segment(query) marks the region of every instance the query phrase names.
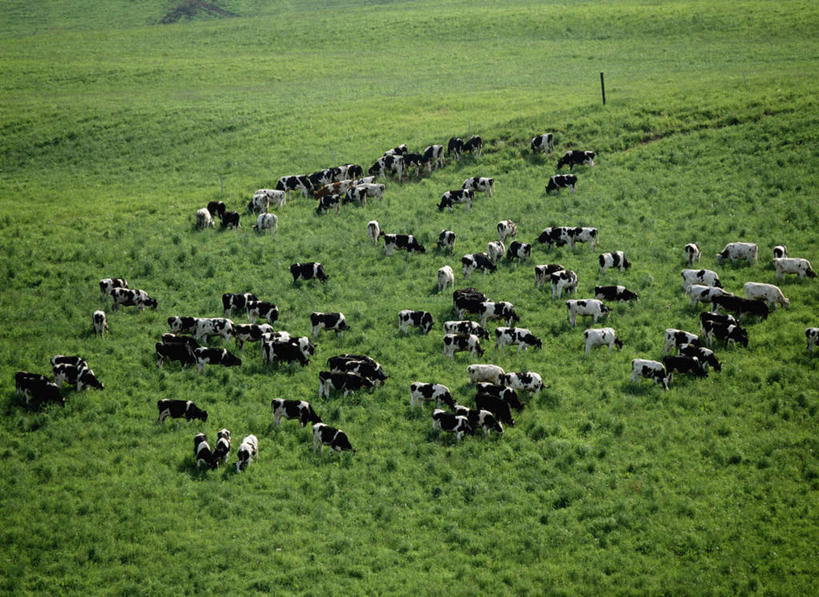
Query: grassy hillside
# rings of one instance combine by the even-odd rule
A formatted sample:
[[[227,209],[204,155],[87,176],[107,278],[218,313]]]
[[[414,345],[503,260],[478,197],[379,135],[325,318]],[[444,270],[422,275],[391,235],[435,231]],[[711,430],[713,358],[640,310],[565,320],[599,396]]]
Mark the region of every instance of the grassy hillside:
[[[113,5],[10,2],[0,20],[0,67],[5,88],[0,110],[0,330],[0,406],[6,429],[0,447],[7,469],[0,484],[1,541],[10,548],[0,562],[3,593],[235,594],[812,594],[816,592],[818,359],[805,351],[804,328],[817,325],[818,282],[790,277],[779,284],[792,305],[749,327],[750,347],[715,347],[724,369],[702,380],[676,376],[670,390],[629,382],[631,358],[660,358],[665,327],[699,331],[698,312],[679,291],[684,244],[696,240],[703,249],[702,267],[717,270],[726,288],[741,295],[744,281],[775,282],[770,256],[775,243],[818,264],[816,67],[817,11],[813,3],[746,2],[716,6],[706,2],[510,3],[219,2],[230,18],[205,10],[166,26],[160,21],[180,4],[151,1]],[[316,355],[305,369],[266,369],[257,346],[246,344],[238,369],[208,368],[207,374],[154,365],[153,349],[171,315],[219,316],[221,293],[244,290],[279,305],[279,328],[307,335],[311,311],[344,311],[352,330],[318,337]],[[384,150],[404,142],[413,150],[477,132],[485,138],[485,152],[409,182],[388,181],[384,201],[317,217],[312,200],[293,199],[279,213],[279,233],[274,238],[254,235],[244,206],[256,188],[274,186],[276,178],[352,161],[368,167]],[[501,437],[455,439],[432,431],[429,408],[409,411],[409,384],[416,380],[447,384],[461,403],[473,404],[465,368],[475,361],[540,372],[546,385]],[[513,301],[524,325],[544,340],[541,351],[488,350],[483,359],[442,359],[440,326],[427,336],[397,332],[398,309],[428,309],[439,323],[451,317],[451,292],[437,293],[434,271],[446,263],[456,271],[456,287],[474,285],[494,299]],[[582,299],[598,284],[623,284],[640,295],[639,303],[615,306],[608,320],[625,342],[622,352],[582,354],[583,321],[570,328],[564,304],[534,287],[532,265],[558,262],[578,272]],[[546,225],[586,225],[600,228],[599,249],[535,249],[530,264],[501,264],[496,274],[462,277],[459,258],[496,238],[495,223],[508,217],[518,223],[518,240],[532,242]],[[46,373],[51,355],[83,354],[105,385],[103,392],[67,392],[68,406],[27,409],[15,395],[11,378],[18,369]],[[369,353],[391,374],[386,386],[371,393],[317,399],[317,375],[328,357],[344,352]],[[308,399],[327,423],[345,429],[358,452],[340,459],[312,456],[310,433],[292,421],[274,429],[269,404],[273,397]],[[241,475],[230,467],[202,473],[192,464],[192,437],[226,427],[233,431],[234,449],[249,432],[259,436],[261,459]],[[597,151],[595,168],[579,168],[577,193],[544,194],[556,160],[531,155],[527,141],[545,130],[555,132],[559,153],[573,147]],[[99,300],[98,279],[121,275],[159,300],[157,311],[111,310]],[[450,213],[435,209],[442,193],[474,175],[496,177],[496,195]],[[386,257],[365,238],[370,218],[388,232],[413,233],[428,247],[424,255]],[[193,231],[193,212],[215,198],[244,214],[238,231]],[[158,398],[189,398],[210,412],[207,424],[154,423]],[[716,266],[714,254],[735,239],[759,243],[759,263]],[[290,262],[321,260],[331,278],[326,284],[291,282]],[[623,249],[634,264],[628,272],[598,274],[597,253]],[[94,338],[90,313],[107,308],[111,337]],[[433,249],[444,227],[459,235],[454,256]],[[606,72],[608,105],[600,105],[599,72]]]

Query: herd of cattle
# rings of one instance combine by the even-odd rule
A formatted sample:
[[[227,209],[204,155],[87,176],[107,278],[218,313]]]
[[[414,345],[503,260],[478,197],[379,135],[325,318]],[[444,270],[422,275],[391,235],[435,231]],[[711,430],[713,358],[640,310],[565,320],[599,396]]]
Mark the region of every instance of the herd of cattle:
[[[278,306],[248,293],[222,295],[223,317],[169,316],[169,329],[154,346],[157,368],[174,361],[205,374],[206,365],[241,366],[241,359],[224,347],[207,346],[210,337],[232,338],[240,351],[246,342],[259,342],[264,365],[307,365],[315,350],[314,341],[322,330],[345,331],[348,327],[344,313],[311,313],[312,339],[273,329],[279,315]],[[631,381],[646,377],[668,389],[674,372],[703,377],[721,367],[711,347],[715,341],[748,345],[748,334],[739,321],[749,317],[766,318],[775,305],[790,306],[780,289],[772,284],[749,282],[744,285],[744,298],[724,290],[715,271],[704,269],[682,269],[682,287],[691,305],[710,304],[714,310],[700,314],[700,335],[683,330],[666,329],[662,360],[633,359]],[[291,192],[316,198],[318,214],[350,202],[364,206],[368,197],[382,200],[386,185],[375,181],[392,175],[399,180],[444,167],[447,155],[458,161],[466,151],[480,156],[484,142],[477,135],[465,141],[453,137],[446,148],[432,144],[419,153],[410,153],[404,144],[388,151],[370,167],[366,178],[361,166],[350,164],[303,175],[281,177],[274,189],[258,189],[246,207],[256,218],[255,231],[277,233],[279,217],[269,212],[271,206],[284,207]],[[457,439],[477,431],[503,433],[503,424],[514,425],[511,410],[523,410],[518,392],[538,394],[544,386],[540,374],[530,371],[508,373],[493,364],[471,364],[467,369],[470,381],[476,385],[475,408],[459,405],[446,385],[417,381],[410,385],[410,406],[434,400],[433,429],[455,433]],[[489,339],[488,320],[503,322],[494,331],[496,351],[515,345],[518,352],[543,345],[529,329],[513,325],[520,321],[512,302],[492,300],[474,287],[455,290],[455,274],[448,264],[437,271],[438,291],[453,288],[453,311],[458,318],[443,322],[443,355],[452,359],[455,352],[467,351],[477,358],[485,354],[480,341]],[[52,377],[25,372],[16,373],[17,392],[29,401],[66,403],[61,391],[63,382],[80,389],[103,387],[82,358],[59,356],[52,358]],[[346,394],[383,385],[387,378],[381,365],[366,355],[343,354],[327,359],[328,370],[319,372],[319,398],[328,398],[333,391]],[[532,257],[532,244],[516,240],[517,226],[511,219],[497,223],[498,240],[487,242],[487,251],[462,256],[464,279],[476,271],[494,272],[502,258],[524,262]],[[355,451],[345,433],[324,423],[307,401],[274,399],[271,404],[275,425],[283,418],[313,425],[313,452],[327,444],[332,452]],[[595,285],[593,297],[565,300],[569,324],[574,328],[578,316],[597,322],[612,311],[606,302],[636,302],[639,296],[622,285]],[[130,289],[123,278],[100,279],[100,300],[110,297],[113,312],[122,306],[158,309],[157,301],[141,289]],[[534,265],[535,288],[550,284],[552,300],[578,291],[578,274],[557,263]],[[547,247],[566,246],[574,252],[577,243],[587,243],[594,252],[599,230],[591,227],[552,227],[544,229],[534,241]],[[198,467],[214,468],[227,461],[230,448],[230,430],[219,430],[213,450],[203,432],[194,437],[194,459]],[[471,177],[458,189],[445,191],[437,207],[441,211],[463,203],[470,209],[476,193],[494,194],[495,178]],[[426,248],[411,234],[385,234],[376,219],[367,223],[367,238],[375,246],[383,239],[385,256],[397,250],[424,253]],[[196,212],[196,229],[212,228],[217,217],[224,228],[238,228],[241,215],[215,200]],[[158,401],[159,423],[170,417],[207,421],[207,413],[190,401],[165,399]],[[788,257],[785,246],[775,246],[773,263],[778,281],[786,274],[816,277],[808,260]],[[595,347],[621,348],[624,344],[612,327],[588,328],[582,333],[586,355]],[[426,335],[435,327],[431,312],[405,309],[398,311],[398,329],[405,334],[413,326]],[[718,265],[727,260],[757,262],[757,244],[729,243],[715,258]],[[294,283],[300,279],[325,281],[329,278],[320,262],[293,263],[290,268]],[[237,452],[236,469],[240,471],[258,457],[258,439],[252,433],[244,438]],[[620,273],[632,265],[622,250],[597,255],[601,275],[615,267]],[[557,169],[594,165],[595,152],[571,150],[558,159]],[[545,193],[576,187],[576,173],[551,175]],[[554,151],[554,136],[548,133],[534,137],[529,145],[534,153]],[[437,243],[440,250],[454,254],[456,232],[442,229]],[[102,337],[109,328],[105,311],[98,309],[93,314],[94,331]],[[700,249],[694,242],[684,247],[687,265],[699,263]],[[819,340],[819,328],[805,330],[809,352]],[[235,323],[230,318],[234,311],[247,313],[249,324]]]

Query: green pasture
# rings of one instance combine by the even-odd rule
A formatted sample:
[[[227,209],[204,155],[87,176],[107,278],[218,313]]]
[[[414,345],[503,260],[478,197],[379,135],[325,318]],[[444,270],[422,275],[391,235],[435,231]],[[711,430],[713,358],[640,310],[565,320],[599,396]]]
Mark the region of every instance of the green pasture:
[[[804,329],[819,324],[819,282],[792,277],[776,282],[770,259],[776,243],[819,266],[817,188],[819,11],[811,2],[318,2],[218,2],[218,12],[199,2],[13,2],[0,15],[0,354],[3,472],[0,491],[0,591],[4,594],[609,595],[810,595],[817,594],[819,357],[806,352]],[[153,350],[171,315],[221,316],[221,293],[249,291],[280,306],[278,328],[309,335],[311,311],[344,311],[351,330],[341,335],[323,333],[307,368],[266,368],[258,346],[246,343],[238,369],[156,369]],[[704,251],[700,266],[718,271],[725,289],[741,294],[744,281],[777,283],[792,305],[748,325],[749,347],[714,347],[724,369],[702,380],[676,375],[670,389],[629,381],[631,358],[660,359],[666,327],[699,331],[698,312],[681,292],[683,245],[696,240]],[[368,168],[384,150],[406,142],[413,151],[471,133],[484,137],[484,152],[406,182],[388,181],[383,201],[317,216],[312,199],[293,198],[280,210],[277,236],[255,235],[245,205],[257,188],[272,187],[279,177],[352,162]],[[474,404],[465,368],[476,361],[541,373],[546,386],[499,436],[453,438],[431,430],[431,406],[409,411],[409,384],[416,380],[447,384],[460,403]],[[544,341],[542,351],[497,351],[486,341],[484,358],[442,358],[440,322],[451,318],[451,291],[437,292],[435,270],[447,263],[456,271],[456,288],[473,285],[494,299],[514,302],[521,323]],[[558,262],[578,273],[578,298],[591,297],[595,284],[623,284],[641,296],[637,303],[616,305],[607,321],[626,343],[622,351],[583,353],[582,334],[589,320],[570,328],[563,301],[534,286],[533,265]],[[546,225],[594,225],[601,232],[599,249],[535,247],[529,264],[501,263],[496,273],[463,278],[459,259],[496,239],[495,223],[508,218],[518,223],[518,240],[532,242]],[[54,354],[82,354],[105,385],[103,392],[65,390],[68,405],[27,408],[13,390],[16,370],[47,373]],[[318,374],[329,357],[343,352],[366,353],[382,363],[390,379],[375,392],[318,399]],[[309,400],[326,423],[346,430],[357,454],[313,456],[311,432],[292,421],[273,427],[269,401],[277,397]],[[571,148],[597,151],[595,168],[579,167],[577,193],[544,194],[557,157],[532,156],[528,139],[547,130],[555,134],[558,155]],[[112,310],[99,299],[98,279],[121,276],[159,300],[157,311]],[[223,426],[234,434],[229,467],[201,472],[193,464],[192,436],[205,431],[212,443]],[[496,194],[450,212],[435,209],[442,193],[472,176],[495,176]],[[371,218],[387,232],[412,233],[426,246],[426,254],[386,256],[365,237]],[[194,231],[194,212],[216,198],[242,214],[241,229]],[[207,423],[155,423],[160,398],[189,398],[210,413]],[[729,241],[757,242],[759,263],[716,266],[714,255]],[[397,332],[398,310],[428,309],[437,322],[430,335]],[[259,436],[260,460],[237,475],[234,450],[250,432]],[[330,280],[292,284],[291,262],[322,261]],[[628,272],[598,274],[597,254],[622,249],[634,264]],[[105,307],[111,331],[104,340],[94,337],[90,313]],[[459,236],[453,256],[434,248],[443,228]],[[605,73],[607,105],[600,98],[600,73]]]

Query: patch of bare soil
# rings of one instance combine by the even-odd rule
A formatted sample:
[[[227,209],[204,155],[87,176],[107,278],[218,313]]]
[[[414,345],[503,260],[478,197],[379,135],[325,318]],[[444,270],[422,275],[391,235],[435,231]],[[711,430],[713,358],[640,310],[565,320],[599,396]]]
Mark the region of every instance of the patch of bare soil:
[[[161,19],[160,23],[165,24],[175,23],[184,18],[190,19],[199,14],[204,13],[210,16],[221,17],[230,17],[238,15],[209,2],[202,0],[184,0],[171,10]]]

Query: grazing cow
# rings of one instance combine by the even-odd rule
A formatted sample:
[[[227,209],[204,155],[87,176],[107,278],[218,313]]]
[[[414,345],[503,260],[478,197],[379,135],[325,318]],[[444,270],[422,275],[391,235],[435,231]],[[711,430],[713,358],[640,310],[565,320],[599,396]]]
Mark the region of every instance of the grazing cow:
[[[354,201],[364,206],[367,198],[376,198],[380,201],[382,201],[385,188],[385,184],[367,183],[363,183],[354,186],[345,192],[344,199],[344,203],[348,203]]]
[[[421,178],[421,170],[424,165],[424,160],[423,155],[416,153],[409,153],[404,156],[404,162],[408,177],[411,170],[414,170],[417,178]]]
[[[141,311],[147,307],[156,310],[158,305],[157,301],[149,296],[145,291],[137,289],[115,288],[111,290],[112,304],[112,308],[115,312],[121,306],[135,306]]]
[[[221,201],[211,201],[207,204],[206,208],[212,217],[219,217],[220,219],[225,212],[226,208],[225,204]]]
[[[559,192],[563,188],[570,188],[572,193],[574,193],[577,182],[577,176],[572,174],[558,174],[550,177],[546,187],[546,193],[548,194],[553,191]]]
[[[78,356],[56,355],[50,359],[50,363],[52,366],[52,368],[60,364],[66,364],[75,366],[79,369],[88,368],[88,364],[82,357]]]
[[[730,342],[739,343],[747,348],[748,344],[748,336],[746,331],[738,324],[726,324],[709,320],[706,320],[703,324],[704,334],[710,346],[715,338],[726,345]]]
[[[419,327],[425,335],[432,329],[433,323],[433,317],[428,311],[402,310],[398,312],[398,321],[399,329],[402,333],[406,333],[409,326]]]
[[[522,262],[527,261],[531,256],[531,246],[530,244],[517,241],[513,241],[508,248],[506,255],[506,260],[518,259]]]
[[[476,395],[489,395],[503,400],[509,404],[513,408],[520,412],[525,408],[520,401],[515,389],[501,385],[484,382],[480,382],[476,384]]]
[[[486,410],[472,409],[455,403],[454,408],[454,414],[459,417],[465,417],[468,421],[473,433],[479,428],[483,430],[485,437],[488,436],[490,431],[495,431],[498,435],[503,435],[503,428],[501,424],[492,413]]]
[[[782,304],[787,310],[789,307],[789,301],[777,286],[771,284],[751,282],[746,282],[743,287],[746,298],[754,300],[764,300],[767,304],[769,308],[775,308],[777,304]]]
[[[445,321],[443,325],[444,334],[467,335],[474,334],[480,338],[489,339],[489,335],[488,331],[476,322],[468,320],[462,320],[458,321]]]
[[[442,291],[446,289],[447,285],[451,285],[454,289],[454,273],[452,269],[448,264],[438,269],[437,273],[438,287],[438,292]]]
[[[15,391],[17,395],[24,395],[29,387],[40,384],[53,383],[50,378],[44,375],[23,371],[17,371],[15,375],[16,390]]]
[[[598,346],[608,346],[608,351],[611,352],[613,345],[622,350],[623,342],[617,336],[614,328],[608,327],[607,328],[587,329],[584,332],[585,354],[590,354],[591,349]]]
[[[289,420],[297,419],[303,428],[308,423],[314,424],[322,422],[321,418],[316,414],[309,402],[300,400],[272,399],[271,404],[273,417],[275,426],[280,425],[282,417]]]
[[[334,330],[337,336],[340,331],[345,331],[349,329],[344,314],[339,312],[327,313],[317,312],[313,312],[310,317],[311,321],[313,338],[317,338],[320,330]]]
[[[594,167],[594,160],[595,154],[593,151],[571,150],[565,153],[557,162],[557,169],[559,170],[568,164],[571,172],[574,165],[586,165],[590,167]]]
[[[411,393],[411,410],[415,409],[414,408],[417,401],[419,403],[419,407],[423,408],[423,402],[436,400],[436,408],[440,408],[442,402],[453,408],[455,404],[454,400],[448,387],[444,385],[420,382],[413,382],[410,387]]]
[[[504,301],[485,301],[481,303],[478,312],[481,319],[481,325],[485,327],[487,319],[500,319],[505,321],[507,326],[511,326],[513,322],[521,321],[519,317],[516,313],[512,303]]]
[[[367,225],[367,231],[368,237],[372,245],[377,245],[379,238],[383,235],[380,228],[379,223],[375,220],[370,220]]]
[[[504,370],[499,366],[491,364],[474,364],[467,367],[467,372],[470,378],[471,383],[486,382],[501,386],[503,377],[505,374]]]
[[[470,210],[472,205],[472,200],[474,196],[474,191],[466,189],[447,190],[442,196],[441,201],[438,207],[439,211],[443,211],[446,207],[453,213],[453,206],[456,204],[465,203]]]
[[[591,316],[595,324],[599,318],[606,316],[610,313],[610,309],[597,299],[570,299],[566,301],[570,325],[573,327],[576,325],[576,319],[577,315],[586,316]]]
[[[331,390],[342,391],[345,397],[350,393],[365,388],[371,390],[375,387],[374,381],[356,373],[345,372],[343,373],[334,373],[330,371],[319,371],[319,398],[329,398]]]
[[[404,160],[402,155],[385,155],[377,160],[368,170],[368,175],[383,177],[388,174],[395,174],[400,181],[402,179],[404,168]]]
[[[500,242],[505,242],[507,238],[512,237],[516,237],[517,230],[515,222],[511,220],[503,220],[497,223],[498,238]]]
[[[552,245],[560,247],[573,241],[570,231],[572,229],[568,227],[546,227],[537,238],[536,241],[543,244],[546,244],[548,249],[551,249]]]
[[[171,332],[175,333],[192,334],[194,333],[198,319],[193,317],[186,317],[174,316],[167,319]]]
[[[93,378],[93,373],[83,360],[80,364],[74,364],[66,362],[59,362],[52,365],[53,380],[56,385],[60,386],[64,383],[77,387],[78,391],[82,389],[82,385],[81,378],[84,372],[90,372]],[[101,383],[98,389],[102,389]]]
[[[733,242],[727,244],[721,252],[716,255],[717,264],[722,264],[725,259],[730,259],[732,265],[736,259],[746,259],[750,265],[757,261],[757,256],[758,248],[756,244],[744,242]]]
[[[461,159],[463,152],[464,147],[464,143],[462,139],[458,137],[453,137],[449,139],[447,149],[447,156],[451,155],[454,160],[457,161]]]
[[[713,321],[725,325],[736,324],[739,322],[731,315],[727,314],[723,314],[715,312],[702,312],[700,315],[701,325],[704,331],[704,325],[707,320]]]
[[[668,390],[668,384],[670,380],[670,376],[666,374],[665,366],[661,363],[653,360],[641,359],[632,359],[632,368],[631,383],[636,382],[639,377],[653,379],[656,384],[662,384],[665,390]]]
[[[252,300],[248,300],[246,307],[248,316],[250,323],[255,323],[258,318],[264,319],[270,324],[271,324],[278,320],[279,312],[277,305],[266,301]]]
[[[692,307],[698,302],[705,303],[712,303],[714,298],[732,294],[721,288],[713,286],[709,286],[698,284],[692,284],[686,287],[686,292],[689,297],[689,306]]]
[[[316,214],[320,215],[325,212],[333,209],[336,214],[338,214],[340,203],[340,195],[329,195],[320,198],[316,208]]]
[[[468,420],[465,416],[459,416],[439,409],[435,409],[432,414],[433,424],[433,429],[437,431],[444,431],[454,433],[457,441],[460,441],[464,434],[472,434],[472,428]]]
[[[401,234],[384,234],[385,244],[385,255],[390,256],[394,250],[405,250],[409,253],[415,252],[425,253],[425,248],[417,240],[413,235]]]
[[[272,327],[268,324],[259,324],[251,323],[249,324],[234,324],[232,334],[235,340],[238,349],[243,349],[243,345],[245,341],[254,342],[260,342],[269,334],[273,332]]]
[[[466,336],[451,334],[446,334],[443,338],[443,356],[453,359],[455,352],[466,351],[470,351],[473,356],[482,356],[484,352],[480,345],[480,340],[476,335],[472,334]]]
[[[717,371],[721,371],[721,365],[715,356],[714,352],[707,348],[690,344],[684,344],[679,347],[679,355],[698,358],[703,367],[711,366]]]
[[[461,260],[463,268],[463,273],[464,277],[469,277],[470,274],[477,269],[481,269],[485,275],[487,271],[492,272],[496,270],[496,266],[495,265],[486,253],[475,253],[464,255]]]
[[[247,292],[249,293],[224,293],[221,298],[223,309],[223,316],[226,317],[231,316],[233,308],[243,310],[248,309],[248,304],[253,301],[258,301],[258,298],[253,293]]]
[[[222,214],[221,219],[221,228],[227,228],[238,229],[240,226],[240,213],[233,211],[227,211]]]
[[[24,396],[28,406],[32,400],[38,405],[50,402],[55,402],[62,407],[65,407],[65,397],[61,394],[59,386],[51,381],[43,375],[23,371],[15,373],[16,392]]]
[[[322,423],[317,423],[313,425],[313,453],[315,454],[317,446],[321,455],[324,445],[329,446],[329,453],[331,458],[335,450],[340,456],[343,451],[350,451],[355,455],[356,451],[351,445],[346,433],[341,430]]]
[[[541,151],[547,156],[554,151],[554,137],[552,133],[547,133],[539,135],[532,138],[530,144],[533,154]]]
[[[288,176],[284,176],[279,179],[275,188],[276,190],[285,192],[285,194],[292,192],[301,192],[303,197],[307,198],[308,191],[313,187],[307,176],[301,175],[290,175]]]
[[[290,270],[294,283],[300,278],[307,280],[316,278],[323,282],[324,282],[329,278],[325,273],[321,263],[315,262],[298,262],[290,265]]]
[[[448,230],[442,230],[439,234],[437,245],[441,250],[449,250],[450,253],[453,253],[456,240],[456,236],[455,232]]]
[[[550,276],[550,281],[553,301],[555,297],[560,298],[564,289],[565,289],[567,293],[576,293],[578,282],[577,274],[571,270],[560,270],[553,272]]]
[[[380,363],[365,355],[347,354],[343,354],[328,358],[327,363],[333,373],[356,373],[378,384],[383,385],[387,377]]]
[[[616,251],[599,255],[598,260],[600,268],[600,273],[605,273],[606,269],[616,267],[622,272],[624,268],[630,268],[631,264],[625,256],[623,251]]]
[[[568,238],[568,244],[573,252],[577,242],[584,242],[589,243],[590,248],[593,252],[598,236],[598,229],[593,227],[564,227]]]
[[[778,245],[773,248],[773,255],[774,259],[787,257],[787,247],[784,245]]]
[[[213,463],[214,467],[218,466],[219,462],[227,463],[231,442],[231,435],[229,430],[224,428],[217,432],[217,441],[216,446],[213,452]]]
[[[809,352],[813,352],[816,345],[819,340],[819,328],[815,327],[808,327],[805,331],[806,341],[807,339],[807,349]]]
[[[506,252],[506,249],[503,242],[499,241],[492,241],[487,244],[487,254],[493,263],[497,263],[498,260],[503,257]]]
[[[269,212],[270,196],[267,194],[266,189],[261,189],[256,191],[247,205],[248,212],[252,214],[259,214]]]
[[[342,180],[324,185],[312,193],[316,199],[321,199],[325,197],[330,197],[334,195],[342,195],[355,186],[352,180],[346,179],[348,180]]]
[[[442,168],[445,164],[444,155],[444,147],[441,145],[430,145],[424,149],[422,161],[426,164],[428,172],[430,172],[434,169]],[[466,150],[466,143],[463,148]]]
[[[208,338],[212,336],[222,336],[224,341],[228,341],[229,337],[233,332],[234,325],[230,319],[222,318],[197,318],[193,331],[193,335],[196,340],[200,341],[204,338]]]
[[[535,273],[535,288],[545,286],[546,282],[551,280],[551,276],[553,273],[561,271],[565,269],[563,265],[559,264],[544,264],[540,265],[536,265],[534,269]]]
[[[201,347],[194,350],[194,355],[196,359],[198,369],[201,374],[205,374],[205,366],[208,364],[216,364],[228,367],[237,366],[241,366],[241,360],[226,349],[222,348],[217,348]]]
[[[459,318],[462,319],[465,313],[478,314],[481,308],[481,303],[487,301],[489,297],[473,288],[466,288],[457,290],[453,292],[453,310],[457,313]]]
[[[252,434],[245,437],[242,441],[238,449],[237,454],[236,470],[239,472],[244,471],[250,463],[254,460],[258,461],[258,440],[256,436]]]
[[[267,230],[272,235],[277,234],[278,218],[275,214],[269,213],[258,214],[256,223],[253,227],[253,230],[258,233],[261,233]]]
[[[92,370],[88,368],[80,369],[77,379],[77,390],[81,391],[87,387],[92,387],[98,390],[103,390],[104,386],[97,378]]]
[[[263,363],[270,365],[273,361],[290,363],[298,361],[301,366],[305,366],[309,364],[309,355],[313,354],[315,348],[311,351],[312,344],[305,344],[296,338],[263,341],[262,347]]]
[[[213,455],[209,444],[204,433],[199,433],[194,438],[194,457],[196,465],[198,468],[204,467],[213,468]]]
[[[399,155],[406,155],[408,152],[408,148],[406,144],[402,144],[394,148],[388,150],[384,152],[384,156]]]
[[[483,144],[481,136],[474,135],[464,142],[463,152],[467,152],[474,153],[477,157],[481,156]]]
[[[314,191],[325,185],[330,184],[335,181],[337,176],[340,172],[340,169],[336,168],[330,168],[317,171],[306,176],[310,183],[310,189]]]
[[[783,279],[785,274],[795,274],[802,278],[808,277],[813,278],[817,276],[812,268],[810,263],[807,259],[797,258],[773,258],[773,264],[776,271],[776,279]]]
[[[191,352],[200,346],[198,342],[193,337],[184,335],[178,335],[170,333],[162,334],[161,340],[163,344],[172,344],[183,345],[189,348]]]
[[[159,414],[157,422],[162,424],[168,418],[184,418],[189,425],[191,420],[196,419],[206,422],[208,417],[207,411],[203,410],[198,407],[190,400],[182,400],[162,399],[157,402]]]
[[[496,419],[513,427],[515,422],[511,415],[510,404],[501,398],[485,393],[478,393],[475,399],[477,409],[489,411],[494,415]]]
[[[673,376],[674,372],[692,374],[698,377],[707,377],[707,371],[697,356],[674,356],[670,355],[663,357],[662,362],[668,374],[669,382]]]
[[[764,301],[752,300],[728,294],[723,296],[715,296],[712,300],[712,304],[716,310],[722,309],[734,313],[740,318],[747,314],[758,316],[766,320],[769,314],[769,309],[767,305]]]
[[[104,333],[109,330],[107,319],[105,312],[101,310],[96,310],[93,314],[93,323],[96,336],[97,335],[104,337]]]
[[[537,373],[530,371],[524,372],[514,372],[502,375],[500,381],[500,383],[517,391],[525,391],[538,395],[543,387],[542,377]]]
[[[686,263],[692,266],[695,262],[699,263],[701,253],[698,244],[693,242],[685,245],[684,249],[686,257]]]
[[[677,349],[684,344],[692,344],[696,346],[700,345],[699,337],[693,333],[673,328],[667,328],[664,333],[664,343],[663,356],[670,353],[672,350]]]
[[[180,362],[182,367],[195,364],[196,360],[193,352],[194,349],[183,343],[163,343],[155,343],[156,364],[157,368],[161,368],[166,361],[176,361]]]
[[[623,302],[627,301],[638,300],[638,294],[628,290],[623,285],[613,285],[611,286],[595,286],[594,289],[596,299],[602,300]]]
[[[268,207],[272,204],[281,209],[286,203],[286,193],[284,190],[266,189],[258,189],[251,200],[263,205],[265,200]],[[262,198],[257,200],[257,196]],[[264,211],[268,211],[268,209],[264,209]]]
[[[496,341],[495,348],[503,350],[506,345],[518,345],[517,354],[531,347],[542,348],[542,340],[536,337],[527,328],[507,327],[500,326],[495,329]]]
[[[461,187],[466,190],[470,190],[474,192],[486,192],[488,197],[492,197],[494,190],[494,178],[482,177],[472,177],[466,179]]]
[[[213,218],[207,208],[201,208],[196,211],[195,218],[195,226],[197,230],[202,230],[206,228],[214,228],[214,223]]]
[[[721,288],[722,286],[717,273],[711,270],[705,269],[681,269],[682,285],[683,291],[692,284],[697,284]]]
[[[121,278],[105,278],[99,280],[100,294],[100,301],[104,300],[108,296],[110,296],[114,288],[128,288],[128,284],[126,280]]]

